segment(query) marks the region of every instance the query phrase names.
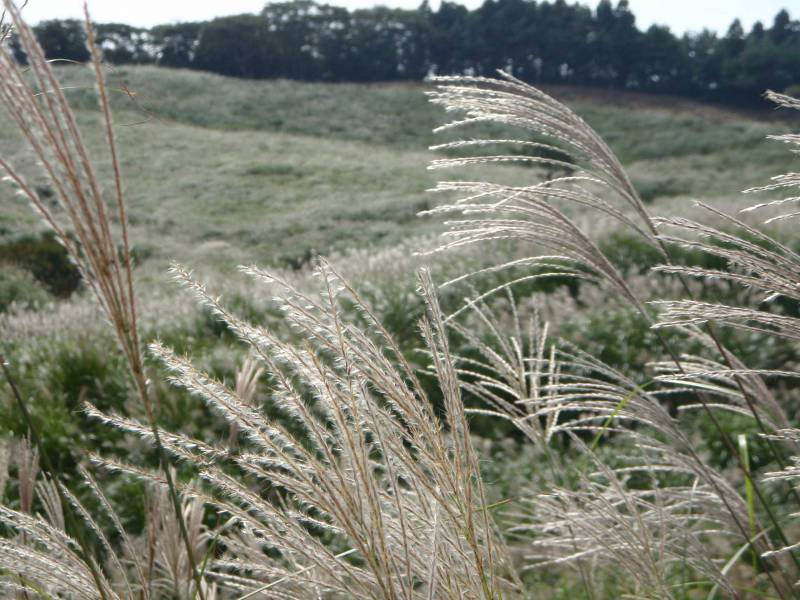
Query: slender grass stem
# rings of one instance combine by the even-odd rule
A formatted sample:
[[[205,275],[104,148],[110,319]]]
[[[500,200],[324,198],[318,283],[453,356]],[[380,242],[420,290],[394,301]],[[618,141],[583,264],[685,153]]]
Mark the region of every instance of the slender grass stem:
[[[90,547],[87,542],[84,533],[84,529],[80,527],[73,513],[72,506],[64,494],[60,484],[61,475],[54,467],[47,452],[32,416],[11,372],[4,356],[0,353],[0,368],[26,424],[31,440],[39,453],[44,471],[55,484],[62,510],[65,518],[67,531],[78,544],[81,558],[89,570],[102,600],[108,598],[106,588]]]

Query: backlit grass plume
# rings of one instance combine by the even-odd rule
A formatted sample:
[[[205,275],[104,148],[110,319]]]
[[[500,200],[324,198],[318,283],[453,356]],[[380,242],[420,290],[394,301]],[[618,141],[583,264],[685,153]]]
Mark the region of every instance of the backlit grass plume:
[[[747,522],[747,502],[725,478],[702,459],[659,397],[617,370],[564,341],[548,338],[548,327],[534,314],[526,326],[510,296],[513,317],[511,331],[497,323],[487,306],[476,304],[471,309],[477,316],[468,327],[455,321],[450,324],[457,335],[466,337],[478,356],[455,358],[464,391],[483,404],[467,412],[509,420],[536,447],[539,466],[536,479],[518,490],[519,497],[506,516],[508,531],[516,547],[525,549],[524,569],[547,569],[555,565],[578,564],[589,587],[596,585],[588,572],[624,570],[630,590],[644,597],[681,597],[672,587],[680,569],[701,575],[732,595],[735,589],[722,571],[724,553],[714,556],[712,548],[724,548],[728,539],[737,535],[739,525]],[[604,437],[614,437],[625,453],[611,461],[596,452]],[[642,477],[649,483],[639,488]]]
[[[723,280],[746,289],[756,299],[751,305],[743,306],[687,300],[657,303],[662,310],[658,327],[684,326],[710,322],[726,327],[797,341],[800,337],[800,320],[795,313],[800,299],[800,255],[761,228],[750,226],[732,216],[724,215],[710,207],[704,207],[708,211],[721,217],[731,225],[732,232],[721,231],[687,219],[664,219],[658,223],[667,232],[661,236],[665,241],[701,250],[709,255],[723,259],[727,269],[692,268],[671,266],[661,267],[662,271],[705,279]],[[756,399],[758,410],[753,412],[762,425],[762,431],[772,448],[779,444],[783,455],[790,454],[790,459],[777,460],[781,470],[766,475],[766,482],[787,482],[796,491],[797,479],[796,466],[800,452],[798,432],[791,417],[792,407],[776,399],[766,381],[791,380],[799,376],[797,371],[789,369],[752,370],[742,364],[718,365],[705,363],[693,372],[679,377],[701,387],[714,390],[722,399],[721,407],[733,411],[741,411],[748,398]],[[747,190],[747,192],[796,192],[800,181],[795,173],[774,177],[772,184]],[[797,203],[797,196],[791,196],[752,205],[741,212],[763,211]],[[800,109],[799,100],[771,92],[766,95],[782,107]],[[767,552],[764,556],[791,555],[799,547],[783,536],[784,548]],[[773,138],[796,147],[800,142],[794,133]],[[796,212],[783,213],[766,219],[766,224],[796,217]]]
[[[141,342],[139,336],[130,242],[120,162],[118,155],[110,106],[99,50],[87,9],[84,5],[87,46],[91,59],[89,65],[93,70],[107,148],[113,175],[110,195],[105,190],[69,103],[33,31],[23,20],[19,9],[12,0],[4,0],[5,10],[28,63],[27,70],[20,65],[7,44],[0,48],[0,103],[23,137],[49,182],[65,218],[61,218],[14,166],[0,157],[0,168],[28,201],[66,249],[110,324],[125,356],[140,399],[149,420],[157,450],[162,454],[158,428],[148,387]],[[174,483],[168,466],[162,455],[161,461],[174,507],[187,549],[189,544]],[[201,599],[203,594],[191,553],[189,559]],[[27,415],[27,408],[21,405],[19,409]]]
[[[246,273],[273,288],[277,303],[300,341],[291,344],[262,327],[253,326],[233,315],[186,271],[177,267],[175,276],[246,343],[268,379],[270,404],[283,418],[269,418],[238,391],[210,377],[161,344],[151,345],[151,352],[165,365],[172,381],[208,404],[220,417],[237,426],[241,442],[235,452],[181,436],[164,437],[164,445],[178,457],[199,466],[201,478],[211,491],[190,490],[226,517],[225,553],[210,564],[215,581],[238,594],[288,598],[486,598],[517,597],[520,591],[507,550],[489,508],[444,327],[429,275],[422,273],[420,283],[429,313],[419,326],[444,400],[444,418],[437,417],[425,390],[393,340],[346,281],[327,263],[317,270],[320,292],[316,297],[303,294],[284,281],[254,267]],[[372,333],[348,323],[340,305],[354,302]],[[119,418],[104,417],[110,423],[148,438],[148,428]],[[112,469],[126,470],[125,465],[109,464]]]
[[[510,239],[555,255],[534,256],[496,267],[526,266],[552,268],[553,263],[559,264],[565,274],[593,278],[609,284],[629,303],[640,303],[622,276],[599,248],[574,220],[576,209],[598,212],[598,216],[610,218],[633,230],[651,245],[660,249],[651,220],[630,180],[614,154],[596,132],[571,110],[551,97],[502,72],[498,80],[473,77],[436,77],[437,90],[430,93],[431,101],[463,117],[437,129],[441,132],[464,129],[479,124],[491,124],[523,133],[522,139],[470,139],[443,143],[431,149],[442,150],[508,146],[519,148],[518,154],[491,154],[434,160],[429,168],[438,169],[506,162],[519,162],[561,168],[568,173],[523,186],[511,186],[483,181],[447,181],[439,183],[434,191],[458,194],[458,201],[431,209],[428,214],[461,213],[465,219],[450,221],[446,248],[501,239]],[[529,141],[529,137],[539,137],[545,141]]]
[[[628,305],[653,326],[666,358],[647,392],[631,383],[619,388],[619,383],[629,380],[582,352],[568,351],[561,367],[552,363],[561,357],[560,351],[538,352],[521,362],[519,351],[526,345],[520,337],[505,358],[489,348],[468,361],[469,389],[533,438],[547,438],[560,429],[584,448],[580,435],[611,431],[631,440],[640,453],[619,471],[629,474],[616,481],[619,468],[599,462],[595,477],[583,481],[594,490],[586,495],[582,489],[558,492],[558,506],[591,505],[587,517],[601,512],[590,500],[616,493],[621,504],[606,503],[605,518],[624,505],[627,519],[640,510],[633,497],[647,498],[648,505],[661,507],[636,520],[639,533],[652,518],[665,520],[653,530],[665,534],[676,520],[668,508],[671,498],[697,518],[696,525],[703,532],[702,515],[708,515],[722,539],[733,534],[742,546],[760,545],[765,557],[774,557],[773,546],[789,541],[765,494],[752,478],[747,461],[718,417],[720,393],[734,396],[733,409],[753,419],[764,436],[790,423],[785,411],[763,381],[759,369],[749,369],[722,342],[713,322],[797,339],[795,317],[743,306],[727,306],[694,299],[687,281],[698,276],[721,279],[762,290],[767,301],[785,293],[790,301],[796,301],[798,276],[794,252],[776,240],[710,208],[710,212],[734,226],[746,229],[747,238],[678,218],[659,220],[648,213],[612,151],[583,120],[556,100],[504,73],[499,80],[470,77],[433,78],[438,90],[431,93],[432,101],[461,116],[439,132],[486,125],[524,132],[522,139],[509,139],[507,135],[449,142],[434,148],[443,150],[517,146],[519,154],[503,153],[441,159],[431,163],[434,169],[508,162],[531,163],[563,169],[566,175],[547,174],[540,182],[518,187],[475,180],[442,182],[435,190],[456,193],[458,199],[429,212],[462,214],[464,218],[448,222],[450,239],[441,249],[511,238],[530,252],[529,258],[498,265],[496,269],[528,265],[536,276],[552,264],[565,265],[559,275],[569,275],[610,286],[623,306]],[[660,270],[678,275],[685,291],[684,299],[657,304],[659,316],[649,304],[656,298],[639,297],[600,248],[572,217],[578,213],[613,219],[657,250],[666,264]],[[734,458],[749,487],[747,500],[708,464],[661,403],[674,394],[692,394]],[[631,528],[622,520],[610,519],[597,527],[594,536],[582,537],[580,526],[564,528],[561,546],[553,560],[585,560],[594,553],[608,555],[602,541]],[[633,535],[625,537],[629,560],[618,557],[632,581],[637,580],[658,596],[667,595],[666,580],[637,559],[650,555],[648,548],[668,549],[671,544]],[[720,272],[674,264],[669,248],[675,241],[728,261],[728,269]],[[704,358],[686,356],[660,333],[661,327],[677,325],[691,345],[701,345],[710,355]],[[558,510],[536,530],[538,536],[557,529],[553,523],[585,522],[571,509],[558,520]],[[625,481],[637,471],[652,480],[644,497],[626,487]],[[793,593],[785,573],[776,574],[766,571],[774,590],[782,597]],[[672,225],[699,236],[678,240],[662,235],[658,226]],[[671,493],[660,481],[669,471],[690,477]],[[693,543],[702,559],[707,531],[684,543],[684,566]],[[767,445],[773,461],[784,465],[785,452],[774,444]],[[482,343],[475,333],[453,325],[476,348]],[[754,497],[766,518],[764,525],[754,525]],[[715,499],[703,508],[688,508],[687,499]],[[781,176],[769,189],[788,188],[795,179]],[[701,373],[696,366],[703,361],[720,365]],[[726,382],[698,383],[712,373]],[[468,310],[488,296],[484,294],[464,305]],[[721,572],[704,571],[720,585]],[[662,555],[652,565],[671,562]],[[599,544],[591,548],[583,545],[592,538]],[[509,334],[494,328],[493,338]],[[681,561],[676,545],[672,557]],[[696,497],[683,493],[697,488]],[[534,521],[543,513],[533,509]],[[782,140],[796,143],[795,135]],[[500,340],[494,348],[509,346]],[[600,479],[607,487],[594,487]],[[547,541],[536,539],[536,547]],[[677,530],[692,531],[688,525]]]

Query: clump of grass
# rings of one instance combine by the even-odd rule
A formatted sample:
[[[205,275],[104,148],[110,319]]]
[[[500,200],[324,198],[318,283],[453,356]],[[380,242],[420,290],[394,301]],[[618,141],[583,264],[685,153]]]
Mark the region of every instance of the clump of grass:
[[[444,422],[437,418],[415,373],[392,338],[349,285],[327,264],[320,266],[320,297],[314,298],[259,269],[247,269],[248,274],[276,288],[280,308],[300,339],[296,346],[234,317],[185,271],[179,269],[176,275],[245,341],[272,378],[271,402],[294,423],[291,429],[255,410],[239,393],[195,370],[191,363],[158,344],[150,348],[167,366],[175,382],[208,402],[223,418],[236,425],[243,447],[232,457],[224,449],[179,436],[170,439],[168,448],[192,463],[204,456],[201,476],[219,495],[213,498],[197,490],[192,492],[231,516],[227,555],[210,567],[222,583],[244,594],[277,589],[288,597],[307,597],[308,589],[341,597],[495,597],[519,594],[509,557],[490,514],[446,340],[442,316],[435,301],[432,282],[424,273],[421,282],[430,314],[420,325],[446,402]],[[376,333],[373,337],[344,321],[341,304],[346,299],[358,307]],[[266,486],[260,493],[222,467],[228,460]],[[144,436],[147,428],[108,416],[109,422]],[[263,578],[275,583],[263,587],[254,583]],[[262,497],[269,488],[279,498]],[[110,467],[125,471],[126,466],[111,463]]]
[[[52,296],[34,278],[29,272],[15,267],[0,269],[0,313],[7,311],[12,305],[17,306],[34,307],[45,303]]]
[[[716,397],[721,393],[730,403],[730,409],[750,416],[763,435],[787,424],[786,412],[760,377],[767,373],[747,367],[722,344],[720,336],[710,322],[741,323],[748,329],[794,337],[795,317],[696,301],[686,280],[687,276],[721,278],[765,290],[766,300],[796,295],[797,255],[767,235],[717,211],[709,210],[745,231],[746,238],[756,238],[760,243],[676,217],[662,221],[652,218],[614,154],[579,117],[543,93],[505,74],[501,80],[474,78],[437,78],[438,88],[432,100],[464,116],[441,129],[458,129],[478,123],[491,122],[544,135],[546,142],[504,139],[521,147],[540,146],[546,151],[554,144],[571,155],[572,173],[526,186],[508,186],[470,181],[453,181],[440,184],[436,190],[461,194],[459,201],[439,207],[438,212],[463,213],[464,219],[451,222],[451,239],[442,249],[509,238],[523,241],[534,249],[559,253],[554,257],[573,265],[577,275],[614,290],[619,301],[637,312],[653,329],[668,358],[656,367],[670,372],[653,378],[652,386],[678,382],[679,388],[696,392],[694,407],[702,410],[728,446],[748,483],[748,500],[755,496],[778,544],[788,539],[766,496],[754,482],[750,470],[715,414],[720,409]],[[594,242],[570,219],[570,204],[613,218],[668,264],[660,270],[680,276],[686,299],[666,302],[666,317],[659,317]],[[748,502],[705,462],[679,428],[670,441],[642,442],[643,427],[669,424],[670,415],[655,416],[642,410],[640,422],[630,431],[639,447],[680,454],[646,459],[641,472],[650,473],[652,494],[657,487],[653,464],[661,471],[683,470],[693,463],[698,481],[705,480],[732,528],[745,545],[751,543]],[[699,234],[702,240],[681,243],[727,263],[724,271],[674,264],[669,246],[677,240],[663,236],[658,228],[665,223]],[[681,355],[658,331],[667,326],[677,326],[717,357],[700,359]],[[528,153],[452,158],[433,162],[435,168],[514,161],[552,163],[550,156],[532,157]],[[563,397],[582,400],[569,410],[589,412],[610,389],[599,381],[591,386],[596,392],[576,388],[573,394],[556,394],[556,406]],[[638,582],[649,588],[663,586],[658,595],[667,594],[668,576],[641,564],[626,571],[633,581],[649,572],[653,579]],[[571,559],[584,560],[582,528],[568,528],[560,542]],[[607,465],[600,462],[598,476],[627,498],[628,511],[633,509],[626,482],[615,482]],[[606,414],[610,423],[618,423],[619,411],[640,393],[638,387],[611,403]],[[613,373],[588,359],[572,356],[567,362],[586,372],[596,371],[606,380]],[[573,501],[582,505],[610,492],[596,489],[580,501],[570,491],[559,506]],[[439,148],[494,145],[497,140],[471,140],[448,142]],[[767,571],[772,586],[782,598],[790,591],[786,580]],[[759,526],[759,540],[766,557],[775,558],[766,530]],[[627,539],[632,557],[651,545],[648,541]],[[598,542],[614,528],[630,529],[620,522],[598,526]],[[532,265],[553,261],[554,255],[532,255],[525,263]],[[779,465],[785,461],[784,450],[769,446],[771,458]],[[772,377],[794,377],[790,371],[770,371]],[[786,187],[796,184],[791,175],[777,180]],[[584,415],[577,421],[585,426],[593,421]],[[525,395],[519,391],[516,404],[524,403]],[[656,503],[667,505],[669,492]],[[498,267],[517,266],[519,260]],[[549,520],[539,535],[553,525]],[[551,406],[538,419],[551,414]],[[558,381],[549,387],[559,390]]]
[[[10,14],[16,36],[26,56],[30,74],[26,74],[6,47],[0,54],[0,101],[36,156],[73,231],[69,234],[49,203],[43,200],[36,189],[28,184],[17,169],[0,157],[0,167],[53,232],[77,267],[111,325],[128,363],[139,397],[148,416],[176,514],[187,546],[189,542],[172,476],[162,452],[159,434],[149,393],[138,329],[131,253],[121,171],[101,59],[87,9],[85,13],[87,43],[96,80],[99,102],[113,175],[113,193],[118,238],[112,231],[112,206],[106,198],[94,165],[85,146],[73,112],[55,75],[32,31],[22,19],[18,7],[10,0],[5,0],[5,9]],[[101,585],[99,570],[89,557],[84,557],[97,585]],[[197,593],[203,597],[193,558],[189,552],[189,558],[197,583]],[[22,398],[18,395],[21,412],[28,414]],[[80,542],[82,555],[89,553],[85,543]],[[101,596],[106,597],[105,589],[100,588]],[[69,505],[61,507],[69,512]]]

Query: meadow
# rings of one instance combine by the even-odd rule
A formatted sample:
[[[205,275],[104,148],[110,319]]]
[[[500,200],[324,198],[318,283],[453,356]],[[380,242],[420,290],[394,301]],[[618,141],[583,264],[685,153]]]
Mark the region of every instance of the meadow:
[[[384,247],[437,231],[437,223],[416,215],[434,202],[426,190],[434,185],[438,175],[425,170],[433,155],[426,148],[447,138],[431,131],[444,120],[441,112],[427,101],[423,84],[319,84],[282,81],[247,81],[194,72],[141,66],[110,69],[109,76],[131,206],[131,222],[139,249],[159,273],[169,261],[229,268],[248,261],[291,268],[307,263],[312,256],[353,248]],[[564,90],[568,103],[606,139],[628,170],[643,198],[660,214],[689,205],[692,199],[737,203],[741,189],[791,168],[792,155],[765,138],[784,127],[768,107],[761,113],[743,113],[677,99],[613,92],[597,93],[594,101],[591,89]],[[91,71],[70,66],[58,72],[96,149],[102,144]],[[0,219],[3,240],[37,229],[36,218],[23,202],[8,201]],[[525,169],[498,170],[497,180],[525,181]],[[5,152],[14,160],[18,151],[12,131],[2,132]]]
[[[505,238],[431,254],[446,229],[441,214],[418,214],[438,207],[443,197],[428,191],[444,176],[425,167],[438,156],[426,148],[454,137],[431,132],[448,117],[428,101],[426,84],[318,84],[283,81],[244,81],[191,71],[125,66],[107,70],[123,176],[140,308],[142,343],[158,342],[192,358],[193,366],[236,388],[248,354],[237,328],[208,300],[220,293],[227,307],[272,332],[276,339],[311,339],[313,328],[299,318],[287,326],[294,304],[277,309],[271,292],[236,271],[239,264],[268,267],[301,294],[319,287],[318,256],[324,256],[358,290],[371,314],[352,299],[344,302],[345,317],[370,330],[372,313],[397,341],[400,355],[420,374],[420,385],[443,420],[454,411],[442,375],[429,365],[438,345],[422,343],[416,323],[431,307],[430,297],[418,295],[417,270],[428,265],[437,284],[480,270],[468,283],[460,280],[435,292],[445,315],[461,309],[465,299],[541,267],[522,262],[503,272],[491,268],[543,249],[542,240]],[[104,412],[141,418],[125,360],[93,297],[76,275],[56,285],[54,274],[74,269],[25,202],[10,186],[0,188],[0,335],[13,380],[30,406],[46,451],[69,486],[81,481],[80,462],[88,452],[155,468],[157,459],[148,445],[85,415],[84,402]],[[694,203],[699,200],[723,212],[735,212],[753,203],[741,191],[792,169],[797,157],[768,136],[796,129],[798,121],[784,111],[740,111],[669,98],[559,86],[545,90],[562,99],[600,135],[619,158],[650,214],[728,225],[720,215],[709,215]],[[485,311],[498,319],[496,324],[478,311],[452,332],[451,352],[476,362],[483,354],[500,371],[507,366],[507,337],[528,344],[536,355],[534,328],[523,334],[515,322],[529,318],[550,322],[549,336],[562,336],[626,377],[630,386],[587,432],[577,429],[554,447],[575,462],[565,472],[588,489],[596,483],[580,469],[595,459],[622,470],[636,443],[611,424],[636,393],[653,384],[653,364],[668,359],[656,331],[614,286],[562,275],[521,281],[510,297],[501,292],[487,297]],[[633,585],[611,569],[594,568],[604,559],[634,560],[620,548],[573,568],[523,571],[518,583],[529,597],[700,597],[765,597],[775,566],[757,565],[747,544],[720,579],[686,585],[687,572],[707,572],[699,557],[686,550],[686,560]],[[536,434],[479,411],[467,416],[478,465],[499,530],[508,537],[509,561],[523,565],[530,559],[518,526],[537,522],[521,508],[501,509],[527,486],[541,478],[546,451],[525,441]],[[611,216],[577,205],[564,210],[608,258],[638,298],[679,299],[684,292],[673,277],[649,270],[664,258]],[[165,381],[167,369],[151,356],[146,364],[160,426],[212,444],[231,437],[231,425],[193,397]],[[691,391],[686,384],[664,401],[665,415],[676,418],[699,455],[744,495],[745,484],[730,448],[705,414],[682,418],[677,408]],[[90,69],[62,65],[56,69],[104,182],[112,177]],[[732,328],[720,331],[721,340],[751,369],[797,371],[797,338]],[[140,532],[147,521],[148,492],[135,477],[97,474],[127,528]],[[521,187],[564,174],[558,167],[506,163],[466,165],[458,177]],[[15,130],[0,127],[2,157],[17,166],[61,220],[55,192]],[[777,469],[757,426],[741,411],[720,416],[725,428],[748,439],[753,470]],[[750,306],[757,301],[733,282],[712,278],[687,283],[698,299]],[[688,244],[673,249],[675,262],[688,268],[721,269],[727,259]],[[166,272],[172,262],[183,265],[210,288],[203,307]],[[0,409],[0,428],[22,438],[27,427],[6,384]],[[791,251],[800,249],[791,221],[780,220],[767,230]],[[669,329],[662,335],[688,354],[703,353],[703,341]],[[784,519],[795,510],[786,488],[774,488],[768,505]],[[252,402],[274,418],[279,412],[265,384],[252,393]],[[465,404],[476,409],[491,393],[472,380],[464,388]],[[12,476],[4,494],[8,504],[19,509],[22,490]],[[780,384],[781,404],[790,406],[797,393],[790,379]],[[186,482],[203,470],[184,460],[176,476]],[[587,455],[580,454],[598,430],[610,439]],[[340,531],[314,532],[339,552]],[[545,560],[556,557],[560,540],[543,551]],[[742,214],[746,224],[762,223],[764,215]],[[797,314],[791,297],[781,307],[789,317]],[[494,135],[494,125],[480,125],[475,135]],[[207,530],[220,526],[219,517],[205,516]],[[572,359],[585,372],[591,368],[577,352]],[[285,569],[294,573],[303,563],[292,558]],[[445,154],[457,160],[465,154],[458,148]],[[712,536],[701,531],[687,546]],[[646,481],[635,480],[632,489],[646,490]],[[492,538],[495,529],[487,525],[480,535]],[[506,597],[495,589],[483,597]],[[720,554],[737,552],[723,544]],[[322,268],[322,278],[338,279]]]

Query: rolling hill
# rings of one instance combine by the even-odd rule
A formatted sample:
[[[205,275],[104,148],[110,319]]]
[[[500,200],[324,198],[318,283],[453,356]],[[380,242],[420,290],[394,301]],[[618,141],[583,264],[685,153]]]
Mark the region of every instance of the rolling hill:
[[[448,118],[426,102],[424,84],[322,84],[285,81],[246,81],[197,72],[146,67],[123,67],[109,70],[134,235],[141,259],[161,273],[169,260],[227,268],[250,261],[296,268],[315,255],[356,247],[385,246],[437,230],[440,225],[415,215],[435,200],[425,192],[441,174],[427,172],[428,146],[441,140],[430,131]],[[612,91],[559,87],[550,91],[566,100],[610,143],[632,175],[643,197],[650,202],[687,207],[693,198],[736,203],[739,190],[789,168],[791,156],[765,136],[786,127],[775,123],[775,113],[744,113],[683,100]],[[90,71],[76,67],[61,67],[59,73],[81,120],[90,130],[90,143],[103,158]],[[37,228],[32,212],[4,188],[0,233],[7,240]],[[0,130],[0,142],[16,164],[31,166],[13,134]],[[491,176],[504,181],[533,181],[532,173],[521,167],[494,167]]]

